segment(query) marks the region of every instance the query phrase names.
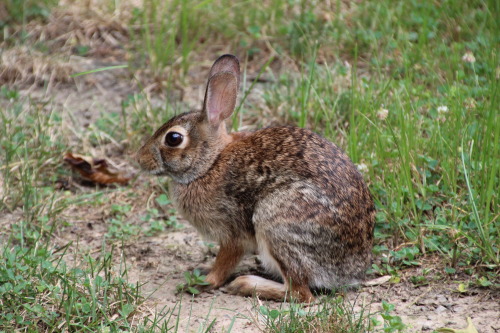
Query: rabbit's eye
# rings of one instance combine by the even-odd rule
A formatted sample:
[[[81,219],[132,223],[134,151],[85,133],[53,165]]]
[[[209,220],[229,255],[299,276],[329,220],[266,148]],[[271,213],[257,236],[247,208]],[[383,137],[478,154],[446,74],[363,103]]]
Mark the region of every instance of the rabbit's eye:
[[[173,147],[179,146],[183,141],[183,135],[177,132],[168,132],[165,138],[165,142],[168,146]]]

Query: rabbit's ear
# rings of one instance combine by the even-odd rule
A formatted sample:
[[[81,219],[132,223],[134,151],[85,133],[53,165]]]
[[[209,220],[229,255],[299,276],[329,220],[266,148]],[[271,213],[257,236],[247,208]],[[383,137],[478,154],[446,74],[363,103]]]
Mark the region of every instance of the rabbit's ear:
[[[229,72],[233,74],[237,79],[237,84],[239,88],[240,71],[240,67],[239,63],[238,58],[230,54],[226,54],[219,57],[213,64],[209,74],[209,80],[215,75],[222,72]]]
[[[221,122],[232,114],[236,104],[238,84],[238,78],[231,72],[219,72],[210,77],[207,87],[204,104],[204,109],[208,122],[214,127],[218,127]]]

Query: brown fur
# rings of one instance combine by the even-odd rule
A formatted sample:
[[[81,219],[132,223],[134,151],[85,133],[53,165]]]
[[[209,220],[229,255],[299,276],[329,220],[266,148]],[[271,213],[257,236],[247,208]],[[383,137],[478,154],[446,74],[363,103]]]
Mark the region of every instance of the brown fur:
[[[221,244],[219,251],[214,264],[210,272],[207,276],[206,281],[210,283],[210,285],[216,288],[221,286],[226,280],[232,272],[235,267],[243,256],[245,252],[244,247],[240,243],[236,242],[230,242]]]
[[[229,285],[232,291],[246,296],[253,289],[265,298],[283,298],[285,290],[302,301],[310,301],[312,297],[309,287],[329,288],[359,283],[370,261],[375,213],[371,196],[361,176],[351,161],[337,146],[311,131],[294,127],[272,127],[253,132],[227,133],[223,119],[229,117],[228,106],[234,108],[239,71],[236,58],[224,56],[213,65],[203,106],[210,105],[211,109],[183,114],[173,118],[159,129],[138,152],[139,162],[143,168],[155,174],[169,175],[172,179],[171,194],[180,213],[193,224],[204,237],[217,241],[221,248],[207,280],[215,287],[221,286],[238,263],[245,251],[258,250],[267,269],[283,279],[285,284],[282,289],[268,283],[252,284],[256,279],[241,277]],[[168,146],[163,142],[165,134],[174,126],[182,126],[189,135],[188,145],[182,149]]]

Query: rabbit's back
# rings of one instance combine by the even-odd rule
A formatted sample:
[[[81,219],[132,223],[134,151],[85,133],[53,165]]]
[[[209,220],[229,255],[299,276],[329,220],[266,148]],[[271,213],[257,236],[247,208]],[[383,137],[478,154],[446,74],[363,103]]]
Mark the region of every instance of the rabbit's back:
[[[261,253],[271,250],[273,258],[280,257],[284,261],[281,265],[295,271],[301,271],[308,275],[309,285],[319,287],[356,283],[363,278],[367,265],[370,263],[375,212],[371,196],[359,172],[344,152],[335,145],[313,132],[295,127],[267,128],[251,138],[252,146],[261,148],[249,151],[243,150],[235,170],[244,169],[248,171],[247,175],[239,174],[234,181],[227,183],[228,193],[237,193],[236,198],[245,198],[246,188],[253,186],[256,200],[253,209],[252,222],[257,234],[257,242]],[[276,263],[270,262],[266,263],[266,256],[262,255],[264,264],[273,270]],[[243,205],[245,199],[240,199]]]

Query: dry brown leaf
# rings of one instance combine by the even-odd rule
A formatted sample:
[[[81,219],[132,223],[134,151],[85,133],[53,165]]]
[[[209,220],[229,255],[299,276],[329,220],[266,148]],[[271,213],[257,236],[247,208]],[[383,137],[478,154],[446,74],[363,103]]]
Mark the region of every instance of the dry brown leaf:
[[[67,152],[64,157],[64,161],[70,165],[72,169],[77,171],[85,179],[100,185],[106,185],[114,183],[118,183],[124,185],[132,178],[125,176],[119,172],[111,171],[105,159],[95,159],[91,157],[71,153]]]

